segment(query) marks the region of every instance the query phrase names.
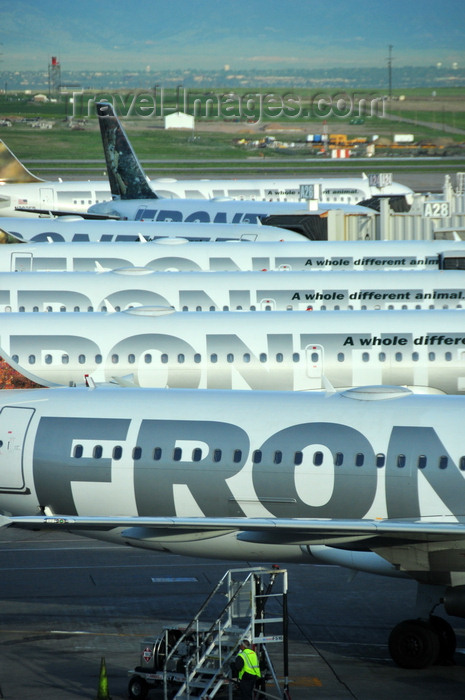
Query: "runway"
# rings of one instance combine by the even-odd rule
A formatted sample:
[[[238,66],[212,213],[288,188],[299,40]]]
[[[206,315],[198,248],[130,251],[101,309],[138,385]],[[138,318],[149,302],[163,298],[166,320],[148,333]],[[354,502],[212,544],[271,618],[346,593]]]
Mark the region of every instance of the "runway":
[[[105,656],[110,694],[114,700],[127,697],[128,670],[138,664],[139,644],[144,638],[157,635],[166,624],[188,622],[226,569],[255,564],[186,558],[109,545],[66,534],[34,533],[2,529],[0,533],[2,580],[0,600],[0,697],[11,700],[72,700],[96,697],[101,658]],[[453,666],[436,666],[418,672],[397,668],[388,655],[387,640],[390,629],[399,621],[412,616],[416,585],[410,580],[401,581],[361,574],[354,577],[341,568],[288,565],[289,579],[290,651],[291,699],[356,700],[432,700],[463,697],[465,689],[465,657],[460,649],[465,646],[465,620],[450,618],[457,635],[458,649]],[[269,646],[280,676],[281,661]],[[148,695],[155,700],[163,696],[157,691]]]

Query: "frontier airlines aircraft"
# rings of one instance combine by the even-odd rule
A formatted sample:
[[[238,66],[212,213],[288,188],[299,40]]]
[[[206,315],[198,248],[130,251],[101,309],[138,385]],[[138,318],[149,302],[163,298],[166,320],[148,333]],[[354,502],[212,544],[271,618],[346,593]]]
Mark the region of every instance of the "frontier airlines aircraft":
[[[184,555],[248,561],[289,562],[343,566],[353,570],[413,579],[418,585],[417,610],[392,630],[388,645],[395,662],[407,668],[421,668],[438,662],[451,664],[456,639],[451,625],[436,613],[441,603],[448,614],[465,617],[465,448],[463,438],[465,396],[420,396],[398,387],[365,387],[339,392],[260,392],[105,388],[99,387],[2,391],[0,395],[0,509],[3,526],[73,532],[111,542]],[[380,594],[379,605],[386,605]]]
[[[367,383],[408,385],[415,393],[465,393],[465,315],[463,311],[374,311],[294,313],[280,312],[184,314],[167,309],[139,307],[125,312],[78,314],[17,313],[3,314],[0,326],[0,355],[22,374],[36,382],[46,386],[114,382],[125,386],[273,390],[311,390],[323,388],[329,383],[339,389]]]

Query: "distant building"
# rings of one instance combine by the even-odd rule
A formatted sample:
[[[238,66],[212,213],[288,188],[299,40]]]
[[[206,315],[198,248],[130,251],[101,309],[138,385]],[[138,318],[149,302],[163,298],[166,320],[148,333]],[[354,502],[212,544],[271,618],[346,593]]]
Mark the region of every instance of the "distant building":
[[[165,129],[188,129],[193,130],[195,123],[194,116],[180,112],[175,112],[165,117]]]
[[[44,103],[49,101],[49,98],[44,94],[36,94],[33,99],[34,102]]]

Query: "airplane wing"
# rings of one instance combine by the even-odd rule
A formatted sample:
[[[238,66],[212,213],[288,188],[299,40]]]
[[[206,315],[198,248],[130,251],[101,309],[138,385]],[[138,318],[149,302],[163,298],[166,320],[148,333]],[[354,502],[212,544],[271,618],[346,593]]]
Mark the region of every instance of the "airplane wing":
[[[253,518],[175,517],[83,516],[0,516],[0,527],[10,526],[25,529],[71,530],[76,531],[83,530],[106,531],[116,528],[141,528],[152,531],[153,536],[182,533],[186,535],[209,531],[213,536],[237,530],[240,540],[265,544],[297,544],[354,543],[364,540],[371,541],[368,548],[373,549],[394,542],[401,544],[416,542],[438,542],[465,539],[465,517],[457,518],[400,519],[354,520]]]
[[[36,209],[18,206],[14,208],[17,211],[22,211],[34,214],[39,214],[48,215],[52,217],[67,216],[78,216],[83,219],[94,220],[119,220],[121,217],[117,215],[105,214],[96,214],[85,212],[79,212],[68,210],[39,209]]]

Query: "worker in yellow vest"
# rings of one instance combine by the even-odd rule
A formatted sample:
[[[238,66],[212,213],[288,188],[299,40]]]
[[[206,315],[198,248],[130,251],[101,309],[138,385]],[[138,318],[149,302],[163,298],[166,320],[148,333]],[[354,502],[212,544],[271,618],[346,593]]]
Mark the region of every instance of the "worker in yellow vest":
[[[253,692],[256,682],[261,676],[258,658],[256,653],[251,647],[250,640],[244,639],[240,645],[240,650],[233,665],[239,681],[239,688],[242,700],[253,700]]]

